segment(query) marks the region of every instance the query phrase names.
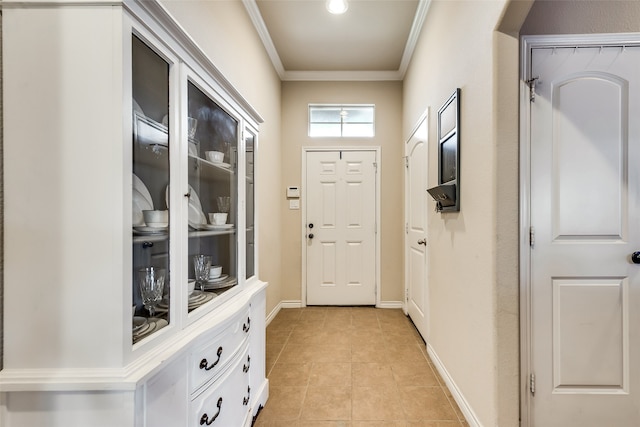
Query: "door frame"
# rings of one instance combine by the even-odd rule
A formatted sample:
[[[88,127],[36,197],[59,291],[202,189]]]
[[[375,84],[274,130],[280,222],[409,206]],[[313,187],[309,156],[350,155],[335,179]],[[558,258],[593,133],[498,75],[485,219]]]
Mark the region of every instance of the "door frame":
[[[531,66],[531,51],[536,48],[571,47],[585,47],[636,46],[640,45],[640,33],[615,33],[613,34],[554,35],[521,36],[520,66],[520,136],[519,149],[520,153],[519,166],[520,173],[519,192],[519,216],[520,220],[519,232],[520,328],[520,399],[521,427],[531,427],[531,403],[530,382],[532,345],[531,338],[531,276],[530,215],[531,184],[530,153],[531,144],[530,137],[531,126],[530,119],[529,85],[525,82],[533,77],[528,74]]]
[[[410,280],[409,273],[409,249],[408,234],[409,212],[409,198],[407,193],[409,176],[408,175],[408,160],[407,145],[412,138],[419,132],[420,128],[424,125],[426,129],[425,141],[426,153],[427,157],[425,160],[428,168],[429,164],[429,139],[428,135],[429,127],[429,108],[427,108],[417,121],[409,137],[404,143],[405,150],[404,155],[405,166],[404,175],[404,210],[405,232],[403,241],[404,247],[404,271],[405,277],[404,290],[403,311],[405,315],[408,315],[409,303],[409,284]],[[430,335],[430,323],[428,319],[430,316],[429,278],[428,273],[424,283],[426,295],[425,317],[427,318],[426,333],[424,339],[426,342]],[[428,242],[424,252],[427,259],[427,264],[429,261],[429,249]],[[425,210],[426,224],[427,232],[429,227],[429,216]],[[425,198],[428,196],[425,191]],[[427,183],[429,178],[427,174]]]
[[[309,146],[307,147],[302,147],[302,163],[301,177],[302,181],[301,186],[302,190],[300,195],[301,221],[300,227],[302,264],[301,269],[301,298],[300,307],[307,307],[307,244],[305,236],[307,231],[306,192],[307,168],[307,153],[314,152],[349,151],[353,152],[362,151],[374,151],[377,167],[375,175],[375,265],[375,291],[376,307],[380,307],[380,188],[381,162],[381,146],[331,146],[313,147]]]

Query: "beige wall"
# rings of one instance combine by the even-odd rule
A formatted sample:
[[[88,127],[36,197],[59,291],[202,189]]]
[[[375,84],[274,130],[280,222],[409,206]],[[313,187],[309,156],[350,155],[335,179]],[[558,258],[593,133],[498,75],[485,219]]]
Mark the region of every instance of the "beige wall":
[[[430,329],[429,345],[453,381],[475,419],[480,425],[507,427],[518,425],[519,406],[518,299],[518,189],[517,185],[518,145],[518,39],[494,32],[502,18],[507,1],[436,1],[432,2],[411,64],[405,79],[403,131],[406,138],[425,108],[430,108],[429,131],[429,186],[437,185],[437,110],[457,86],[461,89],[461,146],[460,158],[461,212],[441,214],[429,210],[430,273],[429,278],[430,313],[429,317]]]
[[[526,35],[561,34],[610,33],[633,32],[640,32],[640,2],[636,0],[617,0],[613,1],[607,0],[564,0],[560,1],[538,0],[534,4],[519,34]]]
[[[205,0],[177,1],[173,0],[161,2],[205,52],[216,66],[263,118],[264,122],[260,127],[258,162],[256,166],[259,219],[259,275],[262,280],[270,282],[267,291],[267,313],[271,312],[281,300],[281,286],[282,274],[280,266],[281,243],[280,232],[281,205],[275,202],[281,196],[280,135],[280,119],[281,105],[280,80],[271,63],[242,3],[234,0]]]
[[[403,106],[403,133],[406,137],[425,108],[430,107],[430,186],[437,183],[436,119],[436,110],[456,87],[462,88],[461,137],[461,213],[430,214],[430,334],[429,345],[444,367],[479,425],[507,427],[519,425],[519,372],[518,167],[519,47],[518,34],[548,34],[640,31],[640,1],[540,1],[514,0],[458,1],[434,0],[405,80]]]
[[[402,109],[402,84],[398,82],[282,82],[282,150],[283,184],[278,190],[276,200],[282,211],[284,227],[282,231],[283,249],[282,265],[283,277],[283,300],[300,301],[302,265],[301,244],[301,210],[289,210],[285,194],[285,185],[300,185],[303,199],[307,196],[301,174],[302,147],[353,146],[381,146],[380,178],[381,186],[381,302],[398,302],[402,300],[404,286],[403,277],[403,196],[402,192],[404,175],[402,166],[403,144],[401,131]],[[308,108],[309,103],[325,103],[376,104],[376,136],[372,138],[350,138],[346,139],[324,138],[311,138],[307,136]]]

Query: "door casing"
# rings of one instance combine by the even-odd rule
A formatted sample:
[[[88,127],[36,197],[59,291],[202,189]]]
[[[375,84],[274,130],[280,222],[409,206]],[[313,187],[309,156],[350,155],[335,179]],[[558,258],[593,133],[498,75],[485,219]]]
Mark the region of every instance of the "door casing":
[[[595,46],[595,47],[640,45],[640,34],[621,33],[619,34],[558,35],[526,36],[521,37],[520,70],[520,128],[519,191],[520,195],[519,199],[519,238],[520,324],[520,399],[521,427],[531,427],[531,402],[530,383],[532,342],[531,341],[531,294],[530,229],[531,225],[530,216],[530,186],[532,177],[530,167],[530,110],[529,87],[526,81],[536,76],[528,75],[531,67],[531,49],[539,48]]]
[[[375,175],[375,189],[376,193],[375,197],[376,201],[375,212],[375,281],[376,307],[380,307],[380,202],[380,186],[381,162],[380,147],[363,147],[341,146],[336,146],[332,147],[302,147],[302,163],[301,179],[306,183],[307,169],[306,159],[308,152],[321,151],[374,151],[377,165],[377,172]],[[301,244],[302,264],[301,268],[302,272],[301,283],[301,307],[306,307],[307,295],[307,242],[305,236],[307,232],[306,189],[302,188],[300,200],[301,216]]]
[[[423,138],[427,156],[424,160],[427,169],[426,173],[428,182],[428,170],[429,162],[428,155],[429,143],[428,132],[429,108],[420,117],[410,136],[405,143],[405,183],[404,187],[405,195],[405,217],[404,254],[405,260],[404,264],[405,272],[405,291],[403,305],[403,313],[410,316],[410,305],[411,286],[410,263],[409,257],[411,246],[409,239],[410,215],[409,208],[410,208],[408,188],[409,188],[408,159],[407,145],[414,137]],[[425,248],[426,265],[425,271],[426,275],[424,279],[423,288],[425,297],[424,319],[412,319],[415,323],[423,320],[423,324],[417,327],[425,342],[429,340],[430,330],[429,314],[430,310],[429,287],[429,244],[427,238],[427,244]],[[428,231],[429,222],[427,213],[424,210],[423,214],[425,218],[425,229]],[[427,200],[427,194],[425,190],[424,196]]]

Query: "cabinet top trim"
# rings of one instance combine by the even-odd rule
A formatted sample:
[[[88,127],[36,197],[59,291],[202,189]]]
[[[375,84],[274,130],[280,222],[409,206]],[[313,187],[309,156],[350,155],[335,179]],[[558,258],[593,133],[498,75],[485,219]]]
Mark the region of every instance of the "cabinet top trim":
[[[200,47],[164,7],[157,1],[123,0],[122,3],[125,9],[134,16],[144,21],[145,15],[157,22],[184,50],[203,70],[210,74],[219,85],[244,112],[248,114],[249,118],[259,124],[265,121],[253,107],[237,90],[215,65]]]
[[[142,1],[138,0],[124,0],[120,1],[106,0],[94,0],[90,1],[78,0],[22,0],[18,1],[12,0],[2,0],[0,4],[0,9],[30,9],[76,7],[122,7],[133,16],[143,21],[150,18],[159,24],[184,50],[203,70],[210,74],[231,99],[247,114],[250,119],[259,124],[264,122],[263,118],[222,73],[186,31],[157,0]]]

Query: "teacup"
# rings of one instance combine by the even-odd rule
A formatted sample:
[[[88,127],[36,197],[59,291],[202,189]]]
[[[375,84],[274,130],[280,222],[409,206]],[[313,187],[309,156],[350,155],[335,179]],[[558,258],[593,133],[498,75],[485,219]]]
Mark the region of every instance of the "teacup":
[[[222,225],[226,223],[227,221],[228,214],[226,213],[209,213],[209,220],[211,224],[216,225]]]
[[[209,274],[209,278],[211,279],[215,279],[221,276],[222,270],[222,266],[211,266],[210,269]]]

